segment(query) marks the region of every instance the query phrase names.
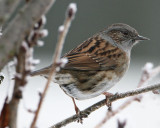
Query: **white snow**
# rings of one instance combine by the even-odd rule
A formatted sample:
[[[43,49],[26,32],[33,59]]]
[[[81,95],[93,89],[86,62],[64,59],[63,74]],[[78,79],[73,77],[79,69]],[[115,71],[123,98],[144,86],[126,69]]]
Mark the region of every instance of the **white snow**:
[[[0,27],[0,38],[3,34],[2,33],[2,27]]]
[[[144,70],[148,72],[149,73],[152,69],[154,65],[152,64],[154,63],[148,62],[147,62],[143,68],[142,70],[144,71]]]
[[[44,41],[40,40],[38,40],[37,43],[38,47],[39,45],[40,47],[44,45]]]
[[[62,25],[60,26],[59,26],[58,30],[59,32],[63,32],[64,30],[64,26]]]
[[[45,15],[42,15],[41,19],[42,17],[42,23],[45,24],[46,24],[46,22],[47,20]]]
[[[77,8],[77,7],[76,3],[70,3],[68,9],[72,9],[74,14],[75,12],[76,14]]]
[[[42,36],[43,37],[49,36],[48,35],[48,30],[46,29],[41,29],[43,30],[39,30],[38,34],[39,32]]]
[[[21,44],[24,49],[28,50],[29,47],[28,46],[26,41],[23,41],[22,44]]]
[[[60,61],[61,65],[59,65],[63,68],[68,62],[68,59],[67,58],[64,58],[60,59]]]
[[[32,64],[36,65],[40,63],[40,60],[38,59],[34,59],[33,61],[32,59]]]
[[[22,78],[22,75],[20,73],[16,73],[15,76],[16,77],[20,79]]]

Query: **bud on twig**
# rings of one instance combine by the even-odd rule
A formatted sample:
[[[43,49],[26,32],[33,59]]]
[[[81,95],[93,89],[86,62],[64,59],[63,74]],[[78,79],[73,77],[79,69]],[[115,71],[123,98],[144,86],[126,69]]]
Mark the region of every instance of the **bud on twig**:
[[[46,29],[41,29],[43,30],[39,30],[38,33],[41,38],[48,36],[48,30]]]
[[[77,10],[77,5],[74,3],[70,3],[68,7],[67,16],[67,17],[72,18],[74,18],[75,14]]]
[[[64,31],[64,25],[60,25],[62,26],[59,26],[58,30],[59,32],[60,33]]]
[[[39,40],[36,42],[39,47],[42,47],[44,45],[44,41],[40,40]]]

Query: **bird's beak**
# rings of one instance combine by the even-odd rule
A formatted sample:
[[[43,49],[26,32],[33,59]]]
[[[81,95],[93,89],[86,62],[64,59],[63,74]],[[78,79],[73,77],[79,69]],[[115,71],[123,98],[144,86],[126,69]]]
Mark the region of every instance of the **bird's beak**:
[[[146,40],[151,40],[149,38],[138,35],[138,36],[135,37],[135,40],[141,41]]]

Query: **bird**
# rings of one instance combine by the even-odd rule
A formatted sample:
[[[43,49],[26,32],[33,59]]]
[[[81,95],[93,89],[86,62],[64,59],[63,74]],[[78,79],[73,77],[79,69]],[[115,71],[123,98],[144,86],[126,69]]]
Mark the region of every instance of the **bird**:
[[[59,72],[57,72],[53,79],[53,82],[58,83],[60,87],[66,94],[72,98],[74,104],[75,110],[78,115],[79,109],[76,104],[74,99],[80,100],[84,100],[88,99],[93,98],[102,94],[106,95],[106,99],[108,93],[107,91],[119,82],[126,72],[130,64],[131,54],[131,50],[135,44],[136,44],[140,41],[149,40],[149,38],[144,37],[138,34],[137,30],[130,26],[126,24],[122,23],[115,23],[95,34],[79,45],[67,53],[60,58],[67,58],[68,61],[63,68],[61,68]],[[52,64],[49,66],[33,72],[32,71],[31,76],[35,76],[40,75],[48,78],[49,73],[52,66]]]

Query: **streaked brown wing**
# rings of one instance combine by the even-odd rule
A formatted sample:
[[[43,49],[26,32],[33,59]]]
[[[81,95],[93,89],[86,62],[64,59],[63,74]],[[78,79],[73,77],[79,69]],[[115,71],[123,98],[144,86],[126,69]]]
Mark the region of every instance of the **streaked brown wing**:
[[[86,41],[80,45],[76,48],[72,50],[63,56],[68,58],[68,62],[65,66],[64,69],[82,70],[105,70],[114,69],[118,64],[117,57],[119,57],[120,56],[122,51],[120,50],[116,47],[112,45],[105,40],[95,36],[94,38],[90,38]]]
[[[99,70],[100,68],[100,66],[95,60],[90,57],[92,56],[90,56],[85,53],[79,53],[72,55],[73,54],[66,56],[68,58],[68,62],[65,66],[64,68],[67,69],[84,70]]]

